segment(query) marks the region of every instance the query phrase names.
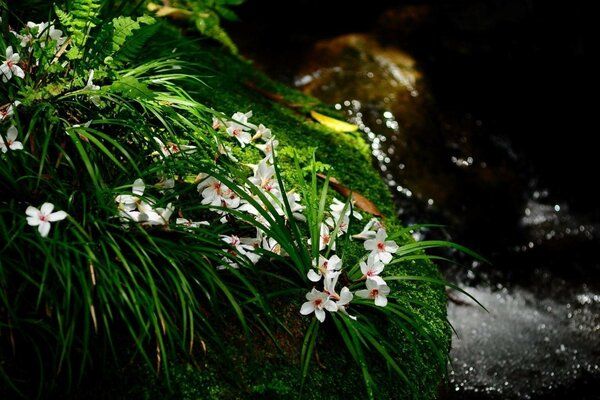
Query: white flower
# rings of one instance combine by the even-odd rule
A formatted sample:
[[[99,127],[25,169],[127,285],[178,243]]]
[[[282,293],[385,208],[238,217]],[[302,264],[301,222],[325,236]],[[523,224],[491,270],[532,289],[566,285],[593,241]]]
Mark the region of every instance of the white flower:
[[[388,301],[386,296],[390,294],[390,288],[385,284],[379,284],[376,280],[372,279],[367,279],[366,284],[367,289],[362,290],[358,290],[356,293],[357,296],[364,298],[374,299],[375,305],[382,307],[386,306]]]
[[[145,185],[144,181],[140,178],[139,178],[135,180],[132,186],[132,191],[135,195],[142,196],[145,190]]]
[[[281,246],[275,239],[268,237],[264,237],[262,240],[261,247],[266,250],[278,255],[283,255],[283,250],[282,252]]]
[[[306,221],[306,217],[300,213],[304,211],[305,207],[299,203],[300,199],[300,195],[294,192],[287,193],[287,198],[293,217],[297,220]]]
[[[330,206],[331,214],[338,217],[335,219],[339,219],[339,217],[344,209],[345,206],[346,210],[344,215],[350,216],[351,210],[350,204],[347,208],[346,204],[335,198],[333,198],[333,202]],[[362,215],[358,212],[353,210],[352,215],[358,220],[362,220]],[[354,204],[354,201],[351,203]]]
[[[222,240],[229,244],[239,253],[246,256],[250,259],[252,263],[256,263],[261,257],[253,252],[255,248],[254,243],[255,239],[247,238],[240,238],[235,235],[228,236],[224,235],[221,235]]]
[[[256,133],[253,137],[252,139],[253,141],[258,139],[261,138],[266,141],[268,141],[272,136],[271,130],[267,128],[262,124],[259,124],[258,128],[256,129]]]
[[[50,22],[44,22],[37,24],[30,21],[26,24],[29,30],[30,37],[33,33],[40,41],[40,45],[43,49],[45,47],[46,41],[51,40],[56,41],[56,46],[57,50],[66,40],[66,37],[62,37],[63,32],[61,30],[55,29],[54,25],[50,25]],[[22,40],[21,46],[24,46]]]
[[[314,282],[320,281],[321,277],[327,278],[330,274],[341,269],[342,265],[342,260],[336,255],[334,255],[328,259],[320,255],[319,254],[319,259],[316,273],[314,269],[309,270],[307,274],[308,279]]]
[[[227,126],[239,126],[242,130],[246,131],[252,129],[256,130],[259,128],[254,124],[253,124],[248,121],[253,115],[252,111],[245,113],[237,112],[232,115],[231,120],[226,122]]]
[[[242,148],[247,144],[248,144],[252,141],[252,137],[248,131],[251,129],[257,129],[257,126],[248,122],[248,120],[252,115],[252,110],[247,113],[243,113],[239,112],[234,113],[231,120],[226,122],[227,128],[226,130],[229,135],[236,138],[239,141]]]
[[[272,163],[273,161],[273,154],[279,143],[279,141],[277,140],[269,140],[267,143],[263,144],[256,144],[255,146],[265,154],[265,159]]]
[[[363,274],[363,278],[375,280],[378,284],[385,284],[384,280],[378,275],[384,270],[384,264],[380,261],[375,258],[375,256],[371,253],[368,257],[366,262],[360,262],[360,269]]]
[[[157,137],[152,138],[156,141],[160,148],[160,151],[164,157],[170,156],[170,155],[182,152],[189,153],[196,151],[196,146],[186,145],[178,145],[169,141],[166,145]]]
[[[30,206],[26,209],[27,221],[30,226],[38,226],[38,230],[42,237],[47,237],[51,227],[50,223],[65,219],[69,215],[63,211],[52,212],[55,206],[52,203],[46,202],[38,209],[32,206]]]
[[[162,208],[150,209],[149,211],[140,213],[138,221],[144,225],[151,225],[149,226],[158,225],[168,225],[168,222],[174,210],[172,203],[168,203],[166,208]]]
[[[330,232],[328,227],[325,223],[321,223],[320,227],[319,246],[319,251],[326,249],[329,245],[332,239],[330,235]],[[330,249],[335,250],[335,243],[334,241]]]
[[[95,70],[91,69],[89,75],[88,80],[86,84],[83,89],[84,90],[96,91],[100,90],[100,86],[94,84],[93,81],[94,71]],[[97,95],[90,95],[89,98],[92,103],[97,106],[101,105],[100,104],[100,97]]]
[[[335,220],[331,217],[327,218],[325,222],[332,230],[335,229],[336,225],[338,225],[338,229],[337,234],[338,237],[346,233],[348,229],[349,225],[349,216],[347,215],[342,216],[336,215],[333,216],[337,218]]]
[[[349,305],[353,298],[353,294],[347,287],[343,287],[339,295],[339,300],[335,301],[338,308],[338,310],[345,314],[350,318],[354,320],[358,319],[357,318],[356,316],[349,315],[346,309]]]
[[[31,47],[32,44],[34,39],[32,34],[29,32],[25,33],[27,34],[22,35],[16,32],[12,31],[12,33],[18,38],[16,39],[20,40],[19,46],[23,48],[25,47]],[[30,48],[30,52],[32,49]]]
[[[220,127],[224,125],[223,124],[221,120],[215,117],[213,117],[212,122],[212,128],[216,130],[219,130]]]
[[[23,150],[23,145],[20,141],[16,141],[17,136],[18,132],[14,125],[7,129],[6,137],[6,141],[0,134],[0,150],[5,154],[9,149],[14,150]]]
[[[301,307],[300,313],[303,315],[307,315],[314,312],[317,319],[322,323],[325,319],[326,315],[324,310],[327,310],[331,312],[337,312],[337,306],[335,302],[330,299],[328,295],[313,288],[311,292],[307,293],[305,297],[308,301],[304,303]]]
[[[275,176],[275,171],[274,166],[267,164],[266,159],[263,159],[256,167],[253,176],[249,178],[249,181],[260,188],[266,193],[272,193],[276,195],[280,193],[278,184],[277,180]]]
[[[240,198],[230,189],[226,185],[212,177],[208,177],[198,184],[197,188],[203,198],[201,203],[206,205],[209,204],[213,206],[221,206],[229,208],[237,208],[240,204]]]
[[[250,143],[252,138],[251,137],[250,133],[249,133],[245,131],[239,126],[229,126],[226,130],[229,135],[237,139],[239,142],[242,148],[244,148],[246,144]]]
[[[376,218],[372,218],[365,226],[361,232],[352,236],[353,238],[365,240],[375,238],[377,229],[378,230],[384,227],[383,226],[380,221]]]
[[[1,122],[13,116],[14,114],[14,107],[21,103],[17,101],[15,103],[11,104],[10,104],[4,108],[0,109],[0,122]]]
[[[0,66],[0,73],[2,76],[2,80],[5,84],[12,78],[13,74],[20,78],[24,78],[25,75],[23,70],[17,65],[20,61],[20,57],[18,53],[13,53],[12,45],[6,48],[6,60]]]
[[[379,260],[385,264],[389,263],[392,259],[392,253],[395,253],[398,249],[398,245],[393,241],[384,241],[387,237],[387,233],[384,229],[380,228],[377,232],[375,238],[366,240],[363,247],[367,250],[371,250],[371,254],[374,255],[375,260]]]

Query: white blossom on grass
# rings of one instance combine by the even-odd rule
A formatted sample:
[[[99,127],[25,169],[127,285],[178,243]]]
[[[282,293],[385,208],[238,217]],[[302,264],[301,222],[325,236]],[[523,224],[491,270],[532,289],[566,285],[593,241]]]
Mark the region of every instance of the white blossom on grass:
[[[349,215],[338,216],[340,215],[335,215],[336,220],[332,217],[326,218],[325,222],[331,229],[333,231],[337,225],[338,229],[337,234],[338,237],[346,233],[347,233],[349,225]]]
[[[338,308],[335,302],[330,299],[328,295],[313,288],[310,292],[305,295],[307,301],[301,306],[300,313],[303,315],[308,315],[314,312],[317,319],[322,323],[325,319],[326,315],[325,310],[332,312],[336,312]]]
[[[322,277],[328,278],[329,275],[335,272],[340,270],[342,266],[342,261],[336,254],[327,259],[319,254],[319,260],[316,266],[318,270],[310,269],[307,274],[308,279],[314,282],[320,281]]]
[[[18,106],[20,103],[19,101],[15,101],[13,104],[9,104],[3,108],[0,109],[0,122],[12,117],[14,114],[14,107]]]
[[[38,230],[42,237],[47,237],[51,227],[50,223],[65,219],[68,215],[65,211],[60,211],[52,212],[55,206],[51,203],[45,201],[40,208],[40,209],[30,206],[26,209],[27,221],[28,225],[33,226],[38,226]]]
[[[14,75],[20,78],[24,78],[25,74],[23,70],[17,65],[20,61],[20,57],[18,53],[14,53],[11,45],[6,48],[6,59],[0,66],[0,75],[2,75],[2,79],[3,83],[7,83]]]
[[[261,139],[261,137],[264,141],[268,141],[271,139],[272,135],[271,130],[267,128],[262,124],[259,124],[255,134],[252,138],[253,142],[255,140]]]
[[[287,195],[288,204],[289,204],[292,215],[296,220],[302,221],[306,221],[306,217],[302,213],[306,207],[299,203],[301,198],[300,199],[300,195],[294,192],[289,192]]]
[[[255,248],[252,239],[248,240],[248,238],[240,238],[235,235],[226,236],[228,235],[221,235],[221,239],[225,242],[229,244],[237,253],[244,255],[249,258],[251,262],[255,264],[261,258],[254,252]]]
[[[332,240],[333,240],[331,236],[330,235],[330,231],[328,227],[325,223],[321,223],[320,227],[319,246],[319,251],[321,251],[327,248]],[[335,250],[335,243],[334,241],[330,249]]]
[[[345,206],[347,211],[343,214],[349,217],[351,213],[357,220],[362,220],[362,216],[359,212],[355,211],[351,211],[350,204],[346,208],[346,203],[342,202],[336,198],[333,198],[333,201],[330,207],[331,212],[338,220]],[[354,202],[351,203],[354,204]]]
[[[273,161],[273,155],[274,151],[278,146],[280,141],[276,140],[270,140],[264,144],[256,144],[255,146],[265,154],[265,159],[272,163]]]
[[[213,177],[208,177],[198,184],[197,188],[203,198],[201,203],[205,205],[220,206],[228,208],[237,208],[240,204],[240,198],[230,189],[224,184]]]
[[[157,137],[152,137],[159,146],[160,150],[160,154],[162,154],[162,157],[167,157],[181,152],[188,153],[194,152],[196,150],[196,146],[186,145],[179,145],[171,142],[167,142],[167,144],[164,144],[161,139]]]
[[[100,90],[100,86],[96,85],[93,83],[94,71],[92,68],[89,73],[88,81],[87,82],[83,89],[86,90],[92,91],[96,91]],[[92,103],[96,106],[98,107],[100,104],[100,97],[97,95],[90,95],[89,98]]]
[[[364,246],[365,250],[371,250],[371,255],[374,255],[375,260],[379,260],[385,264],[389,263],[392,259],[392,253],[395,253],[398,249],[398,245],[393,241],[386,241],[387,235],[386,231],[384,229],[380,228],[377,232],[374,239],[369,239],[365,241]]]
[[[4,138],[0,134],[0,149],[4,154],[9,150],[23,150],[23,144],[19,141],[16,140],[18,133],[17,129],[14,125],[9,127],[6,134],[6,138]]]
[[[352,300],[354,295],[353,294],[347,287],[343,287],[340,292],[339,296],[339,300],[335,301],[339,311],[345,314],[350,318],[356,321],[357,317],[353,316],[349,314],[348,315],[347,308]]]
[[[385,283],[381,284],[375,280],[370,278],[366,282],[366,289],[356,291],[356,295],[363,298],[373,299],[376,306],[384,307],[388,304],[387,296],[390,292],[390,289]]]
[[[249,178],[249,181],[261,189],[264,193],[272,193],[276,195],[280,193],[278,184],[277,180],[275,176],[275,170],[274,166],[268,164],[265,158],[256,166],[253,176]]]
[[[269,237],[264,237],[261,243],[261,247],[266,250],[278,255],[283,255],[283,251],[280,244],[274,239]]]
[[[364,240],[371,239],[375,238],[377,230],[384,228],[380,221],[376,218],[372,218],[365,226],[361,232],[352,236],[353,238],[358,239]]]
[[[384,265],[381,261],[376,259],[372,252],[368,257],[366,262],[364,261],[360,262],[360,269],[363,274],[363,279],[371,279],[375,280],[379,284],[385,284],[384,280],[378,275],[384,270]]]
[[[27,24],[28,32],[30,39],[28,38],[30,46],[35,36],[39,41],[40,47],[44,48],[47,41],[55,41],[57,50],[63,45],[67,38],[62,36],[63,32],[55,28],[51,22],[44,22],[37,24],[30,21]],[[24,46],[22,38],[21,44],[22,48]]]
[[[244,148],[246,144],[250,143],[252,138],[250,134],[242,129],[241,127],[237,126],[229,126],[226,130],[228,134],[232,137],[236,138],[240,144],[242,148]]]
[[[238,140],[242,148],[247,144],[248,144],[252,141],[252,137],[248,131],[251,129],[257,129],[256,125],[250,123],[248,120],[252,115],[252,110],[247,113],[243,113],[239,112],[234,113],[231,120],[226,122],[227,127],[226,130],[228,134]]]

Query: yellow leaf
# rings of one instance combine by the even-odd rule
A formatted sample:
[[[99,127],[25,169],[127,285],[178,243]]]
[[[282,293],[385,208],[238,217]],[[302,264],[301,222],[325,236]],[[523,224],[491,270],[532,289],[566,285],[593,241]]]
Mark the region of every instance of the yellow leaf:
[[[313,118],[320,123],[325,126],[335,131],[340,132],[353,132],[357,130],[359,126],[338,120],[319,113],[315,111],[311,111],[310,113]]]
[[[149,3],[147,6],[148,10],[155,13],[157,17],[163,17],[168,16],[174,19],[185,19],[189,18],[193,13],[188,10],[166,6],[161,6],[154,3]]]

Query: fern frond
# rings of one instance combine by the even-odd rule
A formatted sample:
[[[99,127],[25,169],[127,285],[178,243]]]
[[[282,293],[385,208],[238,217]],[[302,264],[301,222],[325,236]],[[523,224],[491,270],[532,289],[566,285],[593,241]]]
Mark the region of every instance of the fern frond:
[[[79,59],[83,57],[83,49],[88,39],[90,30],[95,27],[98,22],[98,16],[101,5],[101,0],[74,0],[70,5],[69,9],[65,11],[55,5],[55,11],[60,23],[68,33],[71,38],[71,48],[67,53],[67,57],[71,59]]]
[[[158,31],[161,25],[159,24],[153,24],[151,25],[142,26],[139,30],[133,32],[132,36],[127,39],[126,46],[123,47],[113,55],[113,62],[117,65],[121,65],[134,59],[143,53],[144,47],[148,42]]]

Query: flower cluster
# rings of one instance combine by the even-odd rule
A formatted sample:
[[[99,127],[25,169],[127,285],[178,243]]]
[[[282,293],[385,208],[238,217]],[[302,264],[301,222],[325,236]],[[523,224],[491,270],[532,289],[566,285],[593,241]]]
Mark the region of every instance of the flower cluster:
[[[366,259],[360,262],[360,268],[362,275],[358,282],[365,281],[366,289],[362,289],[352,292],[347,286],[343,286],[338,292],[336,288],[339,278],[342,273],[342,261],[336,254],[327,259],[321,255],[307,274],[308,279],[316,284],[322,282],[322,292],[315,287],[306,295],[306,302],[301,305],[300,314],[307,315],[314,312],[317,319],[322,323],[325,319],[326,315],[325,311],[334,312],[343,312],[351,318],[357,318],[348,314],[347,309],[355,295],[362,298],[374,300],[376,306],[385,307],[390,289],[380,275],[384,268],[392,259],[392,255],[399,248],[393,240],[387,240],[387,233],[378,220],[373,218],[366,225],[361,234],[353,236],[358,239],[366,239],[364,246],[365,250],[370,251]],[[335,239],[330,236],[331,230],[337,230],[337,237],[347,233],[350,216],[360,220],[362,216],[357,212],[351,212],[349,207],[335,198],[330,207],[330,215],[320,227],[319,252],[328,249],[335,250]]]
[[[155,203],[153,199],[149,198],[142,198],[145,191],[145,185],[142,179],[136,179],[132,186],[132,194],[123,194],[116,196],[115,201],[118,205],[119,215],[122,219],[139,223],[145,226],[162,226],[167,225],[174,210],[174,208],[170,202],[166,208],[154,207]]]
[[[255,165],[250,165],[252,172],[245,183],[231,188],[217,177],[202,173],[197,176],[197,190],[201,198],[201,204],[213,207],[221,217],[220,222],[224,224],[241,212],[255,218],[255,234],[242,236],[236,235],[220,235],[227,251],[217,269],[240,268],[236,261],[240,256],[255,264],[260,260],[262,255],[270,253],[282,254],[281,245],[266,233],[276,213],[280,217],[306,221],[298,193],[285,191],[278,180],[273,162],[278,142],[270,130],[262,124],[257,125],[251,122],[252,111],[245,113],[237,112],[228,119],[213,118],[213,128],[227,137],[233,138],[241,147],[253,146],[263,152],[264,158]],[[395,242],[387,239],[387,233],[379,221],[374,218],[367,223],[362,231],[352,238],[365,240],[364,248],[368,253],[360,263],[361,275],[350,286],[336,287],[343,272],[343,260],[336,254],[327,257],[321,253],[307,273],[308,280],[314,284],[300,310],[301,314],[307,315],[313,313],[319,321],[324,322],[326,311],[344,313],[354,319],[346,310],[355,296],[373,300],[376,306],[385,307],[390,290],[381,275],[386,264],[390,262],[398,247]],[[167,226],[174,209],[171,203],[165,208],[154,208],[154,199],[143,197],[145,186],[140,178],[133,185],[131,194],[121,194],[115,198],[121,218],[139,223],[144,226]],[[361,221],[362,215],[347,204],[334,198],[319,228],[319,237],[316,241],[319,251],[327,255],[336,249],[336,242],[339,237],[347,235],[351,218]],[[159,138],[154,138],[160,149],[156,154],[162,159],[178,153],[195,151],[195,147],[162,142]],[[190,229],[209,224],[205,221],[195,222],[179,217],[175,223]],[[220,152],[236,162],[230,147],[226,146],[215,136]],[[286,212],[288,204],[291,214]],[[364,289],[358,285],[365,283]],[[169,188],[173,187],[172,179]]]

